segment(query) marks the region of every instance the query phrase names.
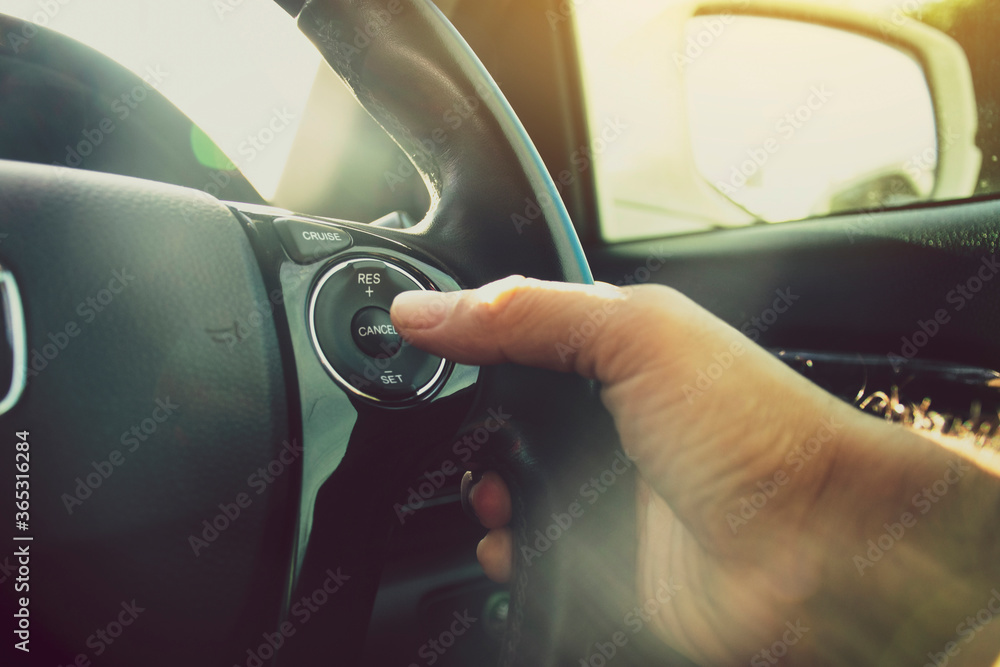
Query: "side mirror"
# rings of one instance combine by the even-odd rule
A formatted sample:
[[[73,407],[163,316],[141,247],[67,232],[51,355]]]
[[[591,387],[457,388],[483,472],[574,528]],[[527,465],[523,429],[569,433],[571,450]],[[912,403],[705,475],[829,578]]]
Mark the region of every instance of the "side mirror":
[[[950,37],[914,19],[891,17],[850,8],[784,0],[714,0],[695,4],[675,59],[681,69],[692,153],[698,174],[712,187],[750,215],[772,223],[852,210],[869,210],[925,201],[967,197],[974,191],[982,156],[975,144],[978,116],[969,65],[962,48]]]

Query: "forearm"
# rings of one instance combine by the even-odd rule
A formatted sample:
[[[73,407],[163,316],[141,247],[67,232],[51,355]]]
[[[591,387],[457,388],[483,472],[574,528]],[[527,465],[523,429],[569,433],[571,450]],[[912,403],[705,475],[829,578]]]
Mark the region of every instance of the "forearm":
[[[989,623],[1000,611],[1000,489],[994,457],[956,439],[928,437],[926,433],[859,414],[845,432],[843,469],[851,471],[856,479],[839,481],[871,492],[858,494],[859,507],[843,509],[843,515],[861,518],[840,523],[845,538],[832,564],[830,592],[840,588],[860,591],[854,603],[875,621],[866,639],[884,664],[935,664],[977,664],[990,664],[1000,652],[1000,622]]]

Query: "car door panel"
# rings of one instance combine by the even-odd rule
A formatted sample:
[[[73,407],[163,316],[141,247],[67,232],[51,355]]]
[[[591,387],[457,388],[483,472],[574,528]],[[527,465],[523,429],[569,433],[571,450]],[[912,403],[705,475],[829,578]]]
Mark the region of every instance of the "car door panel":
[[[997,376],[993,370],[1000,367],[1000,340],[997,336],[1000,314],[1000,254],[1000,201],[993,198],[964,203],[944,204],[702,234],[590,248],[589,255],[596,279],[618,284],[653,282],[676,288],[760,344],[782,354],[796,368],[847,399],[861,402],[875,391],[890,393],[894,385],[908,401],[919,405],[925,398],[952,411],[996,412]]]

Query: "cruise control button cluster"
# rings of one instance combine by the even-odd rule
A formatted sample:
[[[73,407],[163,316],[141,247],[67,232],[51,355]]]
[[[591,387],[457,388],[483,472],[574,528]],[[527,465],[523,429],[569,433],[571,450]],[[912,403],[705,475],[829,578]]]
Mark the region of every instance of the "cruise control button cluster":
[[[313,339],[322,362],[335,380],[354,393],[369,399],[385,403],[403,403],[430,394],[442,381],[447,369],[447,362],[411,346],[402,340],[391,321],[389,311],[393,299],[399,292],[427,288],[418,280],[414,271],[391,262],[373,258],[354,258],[335,265],[320,278],[312,294],[309,311]]]

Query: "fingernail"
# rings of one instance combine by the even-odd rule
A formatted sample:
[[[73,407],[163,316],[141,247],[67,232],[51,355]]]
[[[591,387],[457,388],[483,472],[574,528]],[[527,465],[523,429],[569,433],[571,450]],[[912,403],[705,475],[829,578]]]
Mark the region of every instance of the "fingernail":
[[[477,521],[479,520],[475,512],[473,505],[473,495],[476,484],[480,481],[482,474],[471,471],[466,471],[463,476],[460,487],[460,495],[463,511],[471,518]]]
[[[457,295],[433,291],[414,290],[403,292],[396,296],[391,307],[391,316],[399,327],[411,329],[430,329],[441,323],[447,316],[453,308]]]

